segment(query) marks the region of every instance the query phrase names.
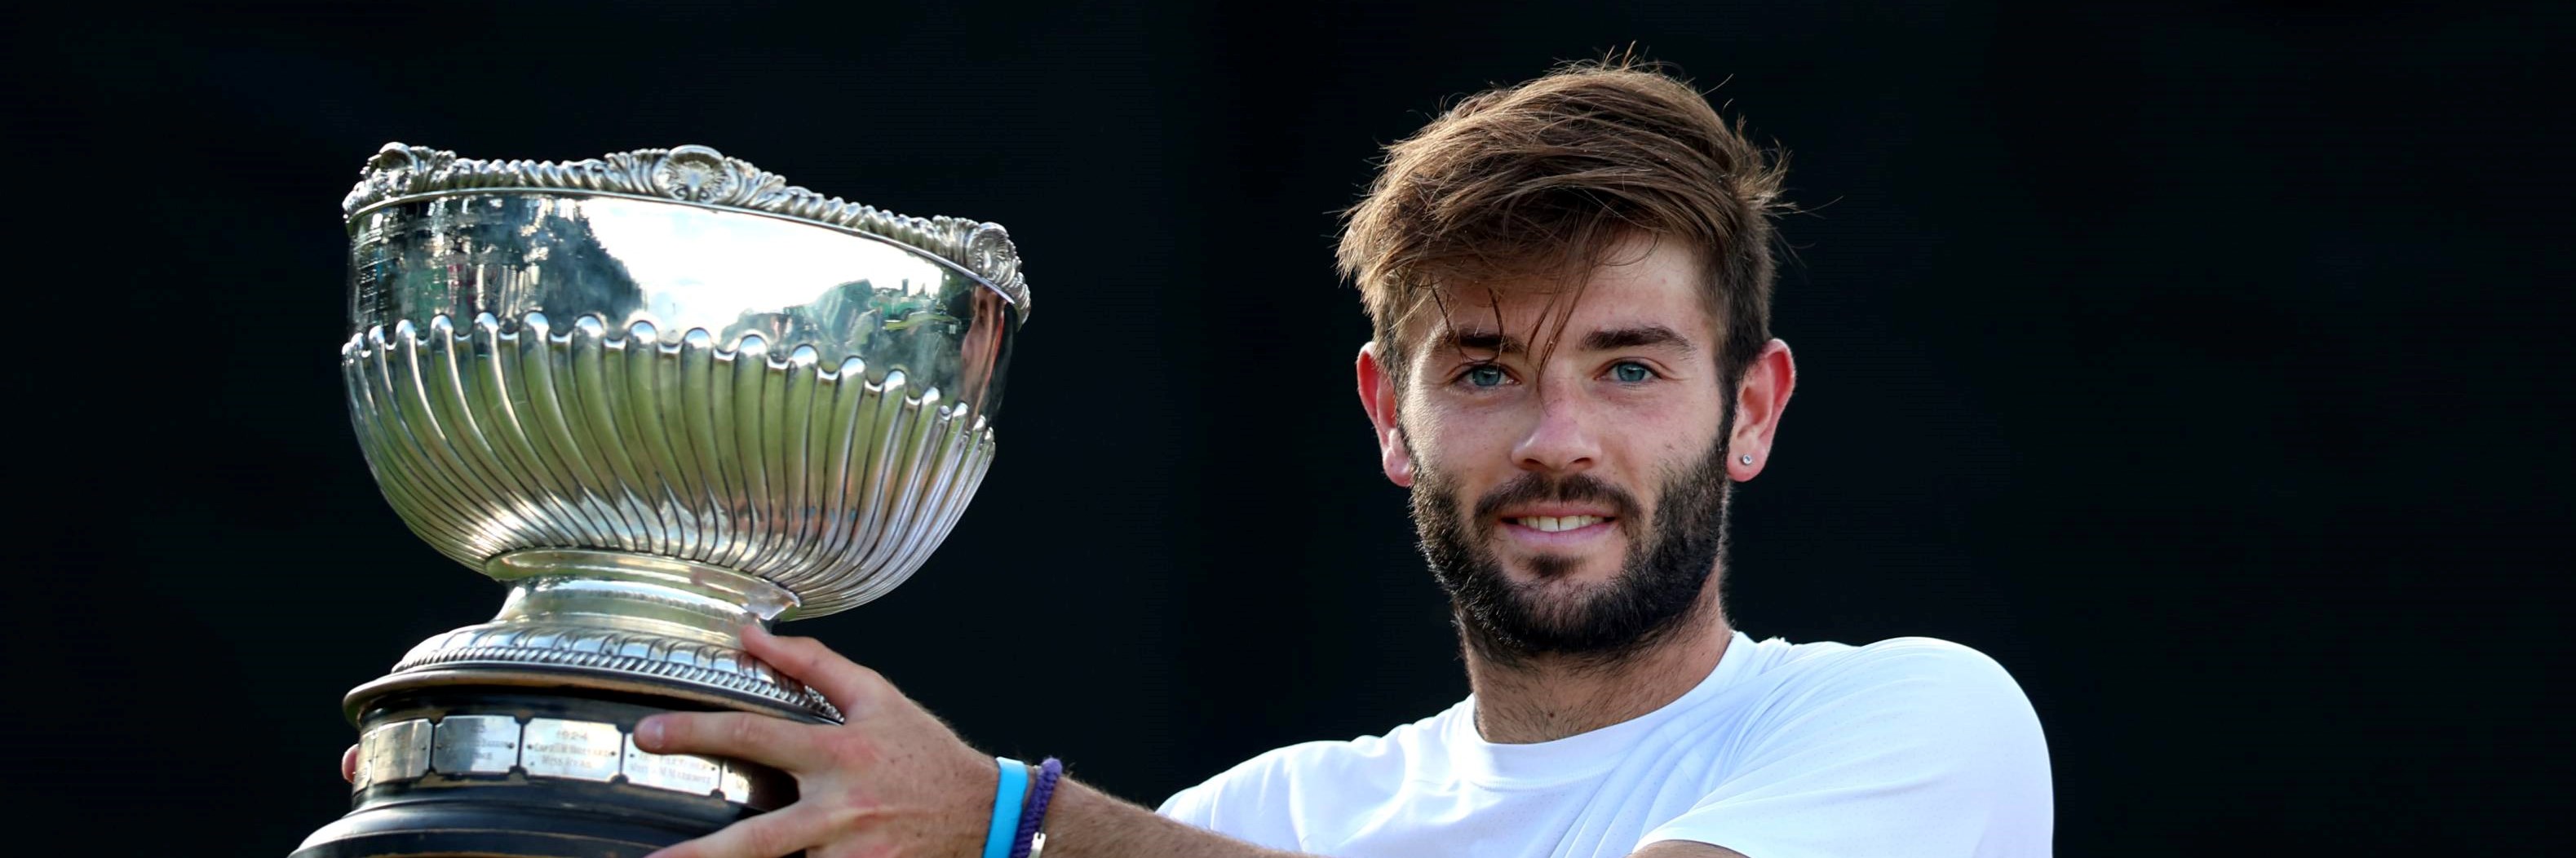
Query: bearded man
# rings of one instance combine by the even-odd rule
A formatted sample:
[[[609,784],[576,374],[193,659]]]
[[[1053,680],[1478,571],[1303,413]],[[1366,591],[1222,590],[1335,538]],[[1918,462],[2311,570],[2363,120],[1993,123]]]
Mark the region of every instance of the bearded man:
[[[2052,797],[2046,748],[2035,714],[2015,682],[1991,659],[1957,644],[1910,637],[1863,646],[1755,640],[1731,627],[1720,600],[1730,485],[1765,468],[1797,376],[1790,349],[1767,332],[1780,169],[1688,85],[1649,69],[1593,64],[1469,98],[1395,146],[1366,197],[1349,212],[1338,255],[1375,325],[1356,362],[1357,388],[1390,481],[1407,489],[1429,569],[1451,596],[1473,694],[1446,711],[1376,736],[1276,749],[1169,798],[1158,813],[976,751],[878,676],[813,642],[747,631],[751,652],[827,695],[848,717],[845,725],[811,726],[750,714],[664,714],[639,724],[634,741],[649,751],[747,758],[794,774],[800,801],[658,854],[656,858],[900,855],[1077,858],[1176,856],[1831,856],[2044,857],[2051,847]]]

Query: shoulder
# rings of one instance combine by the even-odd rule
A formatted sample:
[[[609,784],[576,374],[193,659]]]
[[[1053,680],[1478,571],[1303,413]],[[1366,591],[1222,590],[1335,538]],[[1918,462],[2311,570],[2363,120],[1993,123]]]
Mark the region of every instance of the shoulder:
[[[1351,740],[1306,742],[1270,750],[1242,762],[1174,796],[1172,802],[1264,802],[1268,796],[1306,782],[1364,780],[1384,775],[1389,766],[1383,765],[1395,753],[1394,744],[1379,736],[1363,736]]]
[[[1326,794],[1347,798],[1393,794],[1407,778],[1419,775],[1418,768],[1438,756],[1428,752],[1429,744],[1436,742],[1449,711],[1378,734],[1346,740],[1304,742],[1261,753],[1167,799],[1157,811],[1165,816],[1259,842],[1263,839],[1244,829],[1248,820],[1286,820],[1293,816],[1298,795]]]
[[[1729,712],[1738,720],[1708,719],[1726,731],[1707,736],[1717,744],[1694,806],[1639,841],[1680,840],[1723,846],[1746,855],[2046,855],[2053,821],[2052,777],[2039,721],[2017,682],[1998,661],[1966,645],[1928,638],[1898,638],[1861,646],[1763,641],[1748,652],[1748,670],[1713,709]]]
[[[1767,640],[1761,668],[1765,692],[1753,728],[1771,744],[1868,742],[1890,749],[1912,748],[1934,757],[1999,762],[2017,760],[2045,767],[2044,741],[2037,715],[2019,684],[2001,663],[1972,647],[1930,637],[1901,637],[1860,646],[1832,643],[1789,645]]]
[[[1935,693],[2022,698],[2022,690],[2006,669],[1994,659],[1966,645],[1929,637],[1899,637],[1859,646],[1831,642],[1790,645],[1774,640],[1762,643],[1773,653],[1758,669],[1785,685],[1875,688],[1895,683],[1896,687],[1918,693]]]

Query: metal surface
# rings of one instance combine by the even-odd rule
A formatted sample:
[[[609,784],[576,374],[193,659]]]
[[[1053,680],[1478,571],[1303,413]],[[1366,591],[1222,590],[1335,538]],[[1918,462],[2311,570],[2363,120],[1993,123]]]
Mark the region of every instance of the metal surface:
[[[514,717],[496,715],[451,715],[438,721],[434,730],[431,757],[431,769],[448,774],[507,774],[518,763],[521,726]]]
[[[718,795],[739,803],[746,803],[752,800],[754,785],[748,775],[738,769],[735,764],[725,763],[719,775],[719,786]]]
[[[955,525],[989,465],[1005,366],[1029,301],[1016,250],[1000,226],[948,218],[910,218],[815,194],[704,147],[641,150],[580,162],[481,161],[394,143],[373,157],[343,207],[350,233],[350,337],[341,350],[354,431],[387,500],[414,532],[445,555],[513,585],[507,604],[494,620],[429,639],[402,658],[395,675],[505,669],[586,673],[696,689],[837,719],[829,703],[741,651],[741,625],[842,611],[883,595],[915,572]]]
[[[547,718],[533,718],[524,726],[520,765],[530,776],[561,777],[608,782],[620,774],[623,754],[623,735],[615,725]]]
[[[963,508],[992,453],[989,422],[1017,313],[996,290],[953,265],[902,246],[807,223],[665,202],[495,193],[385,204],[369,211],[352,244],[352,336],[343,349],[354,426],[388,499],[417,533],[445,554],[474,567],[513,549],[568,547],[611,549],[699,562],[762,577],[795,593],[804,616],[839,611],[884,593],[919,565]]]
[[[353,788],[362,791],[373,786],[416,780],[433,775],[466,776],[523,775],[529,777],[624,783],[745,803],[751,800],[751,779],[728,763],[700,756],[651,754],[635,748],[631,735],[615,724],[552,718],[531,718],[523,726],[518,719],[500,715],[451,715],[438,719],[409,719],[381,725],[365,733],[360,745],[361,763]]]
[[[343,211],[354,232],[361,215],[382,204],[448,195],[505,191],[570,191],[588,195],[683,201],[707,207],[760,213],[844,229],[905,243],[961,265],[1011,298],[1024,318],[1029,310],[1029,296],[1014,243],[1000,225],[947,216],[909,217],[786,184],[785,179],[705,146],[685,145],[669,149],[646,149],[569,162],[461,159],[453,152],[395,142],[386,144],[366,165],[360,182],[343,201]]]
[[[826,699],[741,651],[738,633],[744,624],[772,619],[794,603],[792,594],[761,580],[712,566],[649,556],[589,550],[537,549],[504,554],[486,564],[486,574],[513,584],[501,610],[492,621],[455,630],[424,640],[395,665],[395,674],[434,669],[526,667],[621,674],[748,697],[837,720],[839,713]]]
[[[360,789],[377,783],[418,778],[428,771],[431,748],[431,725],[425,721],[407,721],[378,726],[362,735],[360,765],[352,782],[353,788]]]
[[[722,786],[723,767],[711,760],[689,755],[661,755],[638,750],[630,733],[625,738],[621,772],[628,781],[640,785],[699,794],[713,793]]]

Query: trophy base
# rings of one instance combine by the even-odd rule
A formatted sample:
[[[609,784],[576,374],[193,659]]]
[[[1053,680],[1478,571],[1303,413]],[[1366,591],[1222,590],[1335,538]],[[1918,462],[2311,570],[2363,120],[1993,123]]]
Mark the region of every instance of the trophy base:
[[[528,688],[527,677],[493,676],[491,684],[450,684],[392,689],[363,703],[360,720],[363,735],[349,814],[310,835],[290,858],[636,858],[794,801],[793,779],[773,769],[735,761],[640,752],[631,741],[632,728],[644,717],[661,712],[751,708],[620,689],[586,688],[583,676],[557,675],[553,687]],[[798,716],[768,708],[762,714]]]
[[[583,795],[578,791],[539,787],[516,795],[483,799],[454,795],[411,801],[381,803],[355,812],[314,833],[290,858],[633,858],[639,858],[661,848],[711,833],[721,826],[678,826],[664,814],[636,813],[637,795]],[[616,807],[616,812],[599,812],[602,807]],[[569,805],[562,810],[547,804]]]

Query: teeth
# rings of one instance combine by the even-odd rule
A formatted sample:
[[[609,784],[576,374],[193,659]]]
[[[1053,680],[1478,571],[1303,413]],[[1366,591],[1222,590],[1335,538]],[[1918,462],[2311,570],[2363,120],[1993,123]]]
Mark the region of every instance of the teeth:
[[[1577,529],[1600,523],[1606,519],[1598,516],[1578,515],[1561,517],[1533,516],[1522,517],[1515,520],[1523,526],[1543,532],[1559,532]]]

